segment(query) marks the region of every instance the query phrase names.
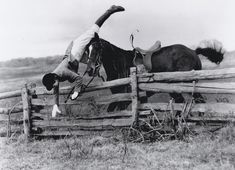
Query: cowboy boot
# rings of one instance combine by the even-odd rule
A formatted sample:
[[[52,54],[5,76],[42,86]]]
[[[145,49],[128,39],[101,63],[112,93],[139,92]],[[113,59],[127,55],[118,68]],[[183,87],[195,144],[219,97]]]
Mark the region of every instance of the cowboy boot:
[[[124,8],[120,6],[112,5],[103,15],[99,17],[95,23],[97,25],[98,25],[100,28],[107,19],[108,18],[114,13],[123,11],[125,10]]]
[[[112,13],[124,11],[125,9],[121,6],[112,5],[108,10],[109,11]]]

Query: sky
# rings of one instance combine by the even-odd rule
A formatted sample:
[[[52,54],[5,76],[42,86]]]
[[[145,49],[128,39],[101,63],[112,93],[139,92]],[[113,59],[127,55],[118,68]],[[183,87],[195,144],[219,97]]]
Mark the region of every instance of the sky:
[[[88,29],[104,11],[114,4],[123,6],[126,10],[122,12],[112,15],[104,24],[100,30],[100,37],[124,49],[132,49],[129,40],[130,33],[135,33],[134,45],[148,49],[156,40],[160,40],[163,46],[174,44],[183,44],[191,47],[197,45],[201,40],[208,39],[216,39],[222,42],[225,48],[229,51],[235,50],[235,38],[234,34],[235,30],[235,1],[233,0],[0,0],[0,62],[14,58],[31,57],[45,57],[64,53],[69,43]]]

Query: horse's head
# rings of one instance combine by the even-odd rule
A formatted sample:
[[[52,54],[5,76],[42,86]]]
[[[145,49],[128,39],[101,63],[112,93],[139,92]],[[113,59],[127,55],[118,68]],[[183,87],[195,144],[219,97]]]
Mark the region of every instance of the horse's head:
[[[89,47],[89,53],[87,61],[87,65],[86,72],[87,72],[89,76],[97,76],[99,74],[99,70],[102,64],[101,59],[102,48],[100,40],[98,34],[97,35],[96,33],[95,38],[92,39],[90,43],[88,49]]]

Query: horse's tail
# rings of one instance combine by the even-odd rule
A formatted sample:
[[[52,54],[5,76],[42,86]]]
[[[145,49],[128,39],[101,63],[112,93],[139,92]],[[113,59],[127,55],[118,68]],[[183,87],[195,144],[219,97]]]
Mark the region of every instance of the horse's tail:
[[[201,41],[195,51],[197,55],[200,54],[206,57],[212,62],[217,63],[215,64],[220,64],[222,62],[225,51],[223,48],[223,47],[222,43],[216,40],[205,40]]]

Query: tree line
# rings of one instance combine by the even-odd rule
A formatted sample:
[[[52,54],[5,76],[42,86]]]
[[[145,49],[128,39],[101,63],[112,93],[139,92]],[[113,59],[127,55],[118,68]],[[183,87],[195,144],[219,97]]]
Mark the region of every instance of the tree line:
[[[33,66],[42,65],[40,66],[47,65],[51,65],[56,63],[56,64],[60,63],[63,57],[63,55],[54,55],[56,56],[51,56],[36,58],[29,57],[13,59],[7,61],[1,62],[0,63],[0,67],[22,67]]]

